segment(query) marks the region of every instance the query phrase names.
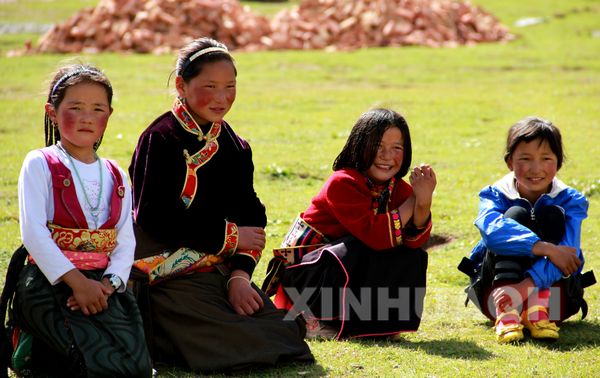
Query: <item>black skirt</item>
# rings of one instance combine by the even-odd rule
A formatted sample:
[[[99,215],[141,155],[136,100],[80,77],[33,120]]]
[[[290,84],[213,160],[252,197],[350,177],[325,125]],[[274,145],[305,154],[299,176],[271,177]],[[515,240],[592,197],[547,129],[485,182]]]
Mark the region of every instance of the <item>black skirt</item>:
[[[289,266],[286,270],[282,280],[284,290],[294,304],[291,311],[303,313],[339,330],[338,338],[351,337],[373,337],[391,335],[406,331],[414,331],[418,329],[422,317],[426,283],[426,274],[428,259],[427,253],[421,249],[412,249],[401,246],[389,250],[379,251],[372,250],[353,237],[346,237],[316,250],[304,256],[300,264]]]
[[[200,372],[230,371],[258,367],[272,366],[281,362],[315,362],[310,350],[303,339],[305,332],[304,324],[293,318],[285,318],[285,313],[275,307],[269,298],[256,287],[264,302],[264,306],[252,316],[239,315],[233,309],[228,300],[226,284],[228,277],[216,272],[201,272],[165,280],[153,285],[138,282],[138,300],[144,319],[147,340],[152,357],[155,361]]]
[[[130,290],[123,293],[115,293],[108,298],[108,309],[98,314],[86,316],[80,311],[72,311],[66,306],[67,300],[72,294],[72,290],[64,282],[52,286],[37,266],[29,263],[22,271],[17,284],[13,309],[15,324],[33,336],[33,352],[31,362],[31,370],[50,376],[125,377],[151,377],[152,373],[151,361],[144,339],[142,320],[134,297]],[[103,271],[81,271],[88,278],[100,280]]]

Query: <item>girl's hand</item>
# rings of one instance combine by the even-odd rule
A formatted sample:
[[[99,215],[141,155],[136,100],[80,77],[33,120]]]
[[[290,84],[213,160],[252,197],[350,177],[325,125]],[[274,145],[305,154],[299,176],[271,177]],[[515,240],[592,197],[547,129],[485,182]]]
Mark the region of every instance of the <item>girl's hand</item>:
[[[249,276],[246,272],[239,270],[235,270],[228,281],[228,300],[237,314],[250,316],[263,307],[264,303],[260,295],[250,284]]]
[[[499,287],[493,290],[491,294],[493,298],[496,309],[498,309],[502,312],[518,308],[528,296],[530,291],[535,288],[535,285],[531,279],[532,278],[527,278],[516,284],[511,284]]]
[[[81,310],[83,314],[87,316],[99,313],[107,309],[108,305],[107,298],[114,290],[105,286],[100,282],[92,279],[88,279],[75,269],[63,275],[63,280],[73,289],[73,295],[67,299],[67,306],[73,311]],[[71,273],[76,272],[77,274]]]
[[[239,227],[238,230],[239,239],[237,248],[242,249],[258,250],[261,251],[264,249],[266,242],[266,238],[264,229],[259,227]]]
[[[412,170],[409,178],[415,198],[415,203],[413,215],[413,224],[418,227],[424,227],[429,219],[431,207],[433,192],[437,183],[434,170],[427,164],[421,164]]]
[[[109,279],[107,277],[103,277],[101,281],[102,285],[103,285],[111,292],[107,293],[105,292],[106,299],[115,292],[115,290],[110,283]],[[79,310],[81,309],[76,300],[74,296],[72,296],[68,298],[67,302],[67,306],[73,311]]]
[[[433,192],[437,184],[435,172],[429,164],[421,164],[418,166],[413,168],[409,177],[409,180],[416,198],[417,205],[424,205],[431,204]]]
[[[577,252],[576,248],[562,245],[554,245],[554,244],[542,241],[538,241],[534,245],[532,253],[537,256],[547,256],[553,264],[562,272],[564,276],[568,276],[571,274],[575,273],[581,264],[580,260],[577,256]]]

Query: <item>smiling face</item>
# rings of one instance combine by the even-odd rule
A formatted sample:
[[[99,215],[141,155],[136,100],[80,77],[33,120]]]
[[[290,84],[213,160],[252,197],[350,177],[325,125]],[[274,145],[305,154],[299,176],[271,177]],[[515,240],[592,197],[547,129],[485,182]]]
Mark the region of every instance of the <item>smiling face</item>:
[[[507,161],[508,168],[513,171],[516,179],[518,191],[523,198],[527,199],[530,203],[534,204],[541,195],[550,191],[552,182],[558,170],[558,160],[556,155],[552,150],[548,142],[540,139],[535,139],[529,142],[522,141],[517,145],[512,154]]]
[[[188,109],[198,124],[205,124],[220,121],[227,114],[236,98],[236,75],[234,67],[230,61],[222,60],[204,64],[200,73],[186,83],[180,75],[176,80],[176,86],[179,96],[185,98]]]
[[[63,98],[57,108],[50,104],[46,104],[46,111],[51,120],[56,124],[59,130],[61,144],[73,155],[79,155],[81,151],[84,155],[93,154],[94,143],[99,140],[104,133],[110,116],[112,112],[109,102],[106,88],[100,84],[89,82],[83,82],[67,87]]]
[[[404,158],[404,143],[403,136],[399,128],[395,127],[389,127],[384,133],[379,145],[373,164],[367,169],[366,174],[373,182],[380,184],[387,182],[399,172]]]

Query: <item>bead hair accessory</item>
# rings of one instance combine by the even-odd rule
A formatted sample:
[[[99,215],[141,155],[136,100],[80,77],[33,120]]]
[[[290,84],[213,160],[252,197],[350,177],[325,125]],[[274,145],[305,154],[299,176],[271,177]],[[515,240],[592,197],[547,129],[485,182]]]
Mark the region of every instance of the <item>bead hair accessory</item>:
[[[50,93],[50,96],[54,95],[54,94],[57,89],[63,82],[72,77],[80,74],[85,72],[89,73],[96,74],[96,72],[86,68],[81,68],[76,70],[65,73],[62,77],[57,80]]]
[[[188,62],[190,63],[199,57],[208,53],[215,52],[222,52],[228,54],[229,54],[229,52],[226,48],[216,47],[209,47],[198,51],[189,57]]]

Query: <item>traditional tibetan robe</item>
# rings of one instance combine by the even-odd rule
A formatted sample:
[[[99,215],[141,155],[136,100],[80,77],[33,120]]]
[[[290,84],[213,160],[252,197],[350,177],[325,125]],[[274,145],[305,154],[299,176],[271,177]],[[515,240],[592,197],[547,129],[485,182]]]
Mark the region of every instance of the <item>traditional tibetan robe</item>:
[[[44,374],[97,377],[116,376],[149,377],[152,373],[150,358],[145,344],[141,316],[131,291],[115,292],[108,298],[108,309],[95,315],[86,316],[80,311],[73,311],[66,306],[68,298],[73,295],[72,289],[62,282],[52,286],[33,258],[28,256],[29,263],[22,269],[16,288],[14,307],[15,321],[19,328],[33,336],[33,371],[42,366]],[[71,171],[59,160],[55,147],[48,147],[41,150],[48,164],[52,178],[52,192],[54,204],[54,214],[48,226],[53,240],[69,261],[87,277],[99,281],[108,265],[110,257],[116,245],[116,225],[122,215],[122,200],[125,194],[121,173],[113,162],[105,160],[113,183],[110,195],[110,213],[108,219],[97,229],[90,229],[77,196]]]
[[[283,311],[276,309],[270,300],[257,288],[265,303],[264,307],[252,316],[243,316],[236,313],[229,302],[226,284],[232,270],[242,269],[251,275],[260,257],[260,251],[237,249],[238,228],[243,226],[266,227],[266,212],[253,187],[253,164],[250,146],[225,121],[198,127],[181,102],[176,101],[173,109],[157,118],[140,136],[129,170],[133,185],[137,247],[135,267],[139,280],[138,302],[144,316],[147,339],[153,359],[198,371],[234,370],[259,365],[271,365],[284,360],[312,361],[313,357],[303,339],[304,331],[302,324],[293,319],[285,320]]]
[[[412,187],[402,180],[394,178],[382,186],[373,185],[367,177],[353,169],[343,169],[333,173],[307,209],[298,216],[271,262],[263,288],[269,295],[277,293],[275,303],[280,307],[312,317],[337,330],[337,338],[385,336],[418,329],[421,318],[426,285],[427,253],[421,248],[428,239],[431,229],[431,219],[424,227],[418,228],[412,224],[402,225],[397,208],[412,195]]]

